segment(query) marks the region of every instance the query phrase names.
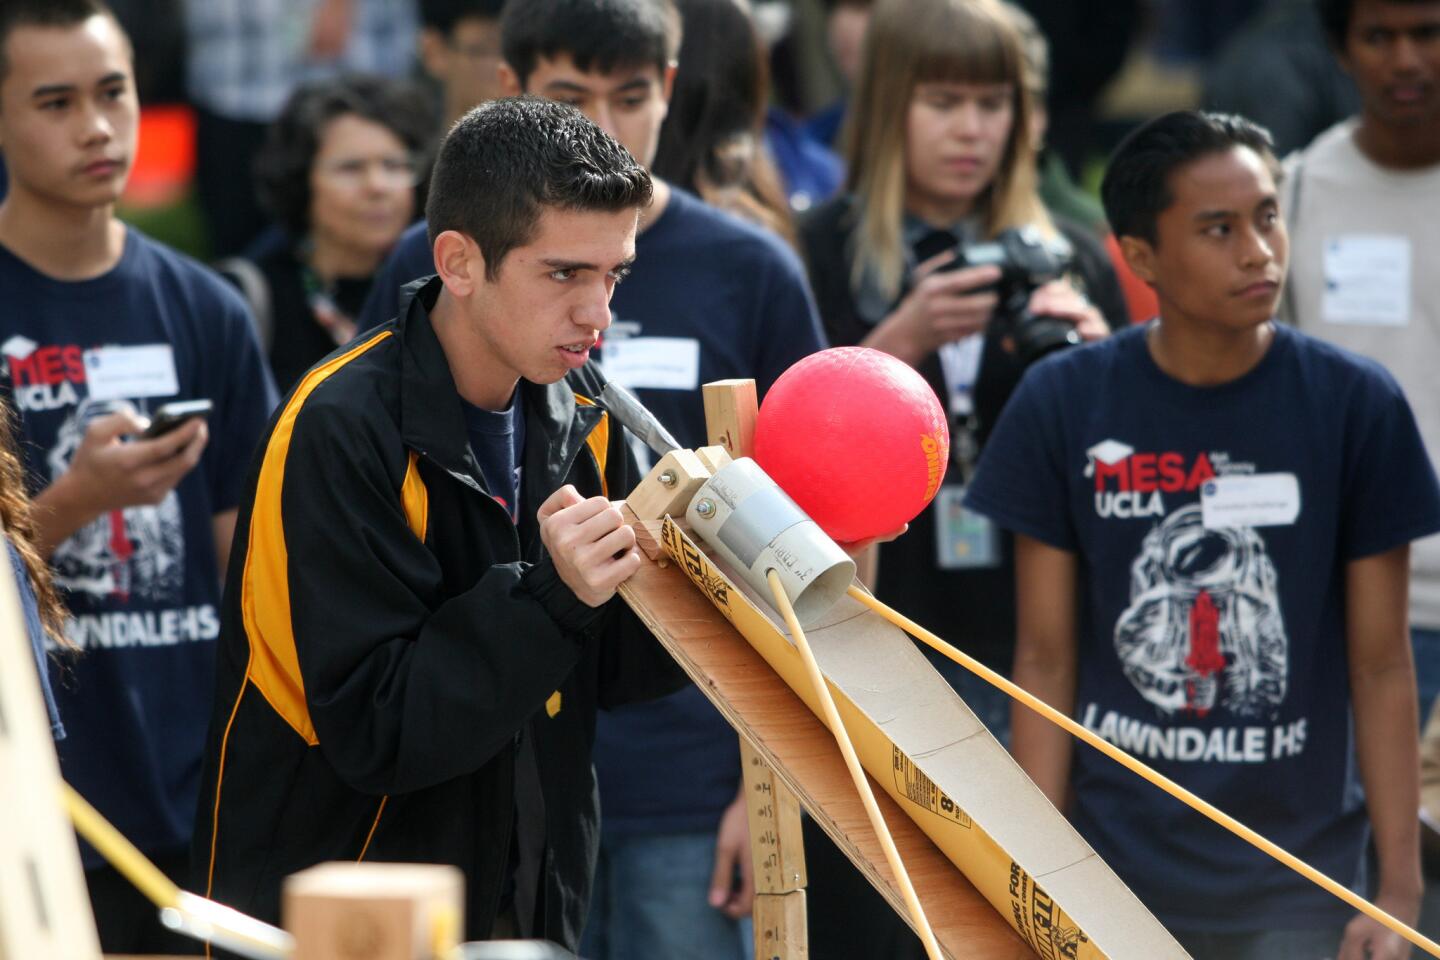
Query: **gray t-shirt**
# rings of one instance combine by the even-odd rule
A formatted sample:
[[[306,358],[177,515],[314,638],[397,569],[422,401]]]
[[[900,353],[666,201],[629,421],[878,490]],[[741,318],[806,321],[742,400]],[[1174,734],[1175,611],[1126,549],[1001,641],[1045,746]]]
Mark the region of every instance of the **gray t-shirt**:
[[[1415,414],[1432,464],[1440,462],[1440,293],[1440,274],[1434,258],[1440,249],[1440,165],[1410,172],[1381,168],[1362,153],[1353,138],[1358,121],[1350,119],[1321,134],[1309,147],[1285,160],[1287,179],[1281,191],[1291,240],[1289,282],[1283,314],[1304,331],[1380,362],[1399,381]],[[1440,629],[1440,536],[1431,536],[1413,544],[1410,618],[1414,626]]]

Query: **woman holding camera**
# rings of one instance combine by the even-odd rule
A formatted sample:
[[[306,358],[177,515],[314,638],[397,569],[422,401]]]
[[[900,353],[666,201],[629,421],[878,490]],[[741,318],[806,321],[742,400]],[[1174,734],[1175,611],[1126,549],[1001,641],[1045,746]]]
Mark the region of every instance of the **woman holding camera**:
[[[871,19],[846,137],[847,193],[819,208],[801,224],[801,235],[820,311],[832,345],[862,344],[889,352],[919,369],[952,415],[952,461],[940,493],[906,536],[881,548],[877,594],[899,610],[936,630],[997,670],[1009,673],[1014,631],[1014,592],[1008,542],[985,519],[962,510],[960,494],[980,445],[1032,356],[1065,341],[1102,337],[1125,316],[1118,285],[1097,237],[1056,222],[1037,195],[1035,78],[1013,9],[995,0],[880,0]],[[1008,697],[938,657],[936,663],[1000,738],[1008,728]]]
[[[1014,10],[998,0],[879,0],[872,14],[845,137],[848,191],[801,220],[800,235],[819,309],[832,345],[866,345],[892,353],[921,371],[951,415],[952,461],[937,497],[903,537],[880,547],[877,596],[1002,673],[1010,673],[1014,647],[1014,585],[1010,543],[987,520],[960,507],[964,484],[984,437],[1024,370],[1015,342],[1028,340],[1036,317],[1064,320],[1081,339],[1101,338],[1125,317],[1120,291],[1098,239],[1055,222],[1037,196],[1035,90],[1041,83],[1026,58]],[[919,942],[817,830],[806,829],[812,954],[923,958]],[[1009,698],[959,667],[932,654],[931,659],[998,738],[1008,739]],[[1074,263],[1059,281],[1013,262],[1056,252],[1068,240]],[[1005,265],[965,265],[996,241],[1009,252]]]

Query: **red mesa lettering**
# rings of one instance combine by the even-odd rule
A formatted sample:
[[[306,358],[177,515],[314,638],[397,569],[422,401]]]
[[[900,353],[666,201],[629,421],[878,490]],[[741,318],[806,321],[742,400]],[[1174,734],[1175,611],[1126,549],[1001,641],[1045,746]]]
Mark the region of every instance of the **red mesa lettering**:
[[[1214,478],[1216,474],[1206,454],[1202,452],[1197,458],[1185,486],[1185,490],[1190,491],[1196,490],[1204,481]]]
[[[1157,487],[1157,480],[1156,469],[1157,455],[1152,453],[1136,453],[1130,458],[1131,466],[1131,486],[1127,489],[1132,489],[1137,492],[1153,492]]]
[[[1160,455],[1159,459],[1160,483],[1160,489],[1165,492],[1177,492],[1184,488],[1186,478],[1183,459],[1179,453],[1171,452]]]
[[[1097,461],[1095,465],[1095,490],[1100,493],[1106,489],[1106,481],[1109,477],[1118,479],[1118,490],[1130,490],[1130,479],[1128,467],[1129,457],[1112,464]]]

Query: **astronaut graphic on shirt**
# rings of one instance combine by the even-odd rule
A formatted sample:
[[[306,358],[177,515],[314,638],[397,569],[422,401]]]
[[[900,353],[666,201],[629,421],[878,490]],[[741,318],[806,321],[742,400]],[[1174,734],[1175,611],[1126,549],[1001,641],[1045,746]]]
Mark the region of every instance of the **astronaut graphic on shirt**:
[[[1260,534],[1252,527],[1206,529],[1199,504],[1191,504],[1170,515],[1147,535],[1131,568],[1130,604],[1119,616],[1114,633],[1115,648],[1125,673],[1141,696],[1168,716],[1178,713],[1204,717],[1219,708],[1242,717],[1269,716],[1284,699],[1288,672],[1287,639],[1279,601],[1277,574]]]

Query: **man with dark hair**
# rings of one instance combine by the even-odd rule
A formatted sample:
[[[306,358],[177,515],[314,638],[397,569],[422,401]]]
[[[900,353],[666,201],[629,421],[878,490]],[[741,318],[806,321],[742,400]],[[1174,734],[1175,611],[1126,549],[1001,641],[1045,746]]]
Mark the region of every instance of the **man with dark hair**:
[[[753,889],[737,742],[733,731],[697,689],[689,687],[660,701],[601,713],[597,724],[595,758],[604,817],[599,869],[584,953],[593,960],[637,955],[736,958],[744,951]],[[798,258],[776,236],[709,207],[685,191],[656,178],[654,201],[641,215],[633,272],[611,301],[614,318],[600,352],[606,376],[631,388],[685,446],[706,443],[701,383],[752,376],[763,391],[792,363],[824,345],[819,323]],[[507,4],[502,23],[502,87],[509,93],[529,92],[573,104],[619,141],[646,168],[653,162],[668,105],[682,27],[669,0],[529,0]],[[410,229],[372,290],[365,317],[393,312],[400,285],[435,270],[422,227]],[[668,771],[659,781],[649,774],[654,768]]]
[[[1159,319],[1036,365],[1011,399],[981,459],[966,502],[1015,532],[1018,602],[1015,681],[1337,880],[1364,890],[1367,827],[1372,827],[1379,868],[1376,903],[1408,924],[1416,922],[1421,891],[1417,825],[1417,722],[1405,603],[1409,543],[1440,529],[1440,491],[1402,391],[1379,366],[1274,323],[1288,252],[1268,135],[1245,119],[1175,112],[1134,131],[1112,156],[1101,193],[1130,268],[1157,291]],[[1019,705],[1013,712],[1013,752],[1018,762],[1197,960],[1401,958],[1410,952],[1405,941],[1258,851],[1140,783],[1106,757],[1074,749],[1065,733]]]
[[[473,107],[499,96],[498,68],[500,61],[500,17],[506,0],[420,0],[419,60],[425,72],[440,86],[443,103],[443,118],[446,129]]]
[[[1323,0],[1321,10],[1335,56],[1360,90],[1360,113],[1332,127],[1286,161],[1287,184],[1282,203],[1294,243],[1284,316],[1307,332],[1382,363],[1410,395],[1433,463],[1440,463],[1440,272],[1434,269],[1440,244],[1440,3],[1435,0]],[[1427,717],[1440,692],[1440,536],[1417,542],[1412,555],[1410,615],[1422,714]]]
[[[35,495],[36,546],[48,557],[71,614],[66,633],[85,654],[56,675],[54,686],[68,738],[58,746],[63,775],[169,874],[184,880],[205,721],[209,714],[220,590],[240,495],[240,477],[275,399],[247,310],[237,294],[209,271],[120,222],[113,212],[135,157],[139,109],[133,82],[131,45],[111,13],[97,0],[7,0],[0,8],[0,140],[11,188],[0,210],[0,350],[5,356],[0,382],[19,415],[22,446]],[[88,846],[82,856],[103,949],[118,953],[178,952],[148,903]],[[211,399],[209,425],[197,418],[162,436],[146,438],[147,417],[169,400]]]
[[[264,919],[278,919],[282,878],[323,860],[371,860],[452,863],[465,872],[467,937],[545,937],[575,949],[596,856],[597,815],[589,747],[596,708],[673,690],[684,676],[614,592],[638,566],[634,535],[610,502],[638,482],[624,432],[594,400],[603,382],[589,356],[610,322],[609,299],[633,259],[637,215],[651,198],[651,178],[619,145],[570,107],[528,98],[493,101],[463,117],[440,147],[427,208],[438,276],[410,291],[402,314],[323,361],[300,381],[272,426],[249,487],[222,625],[217,687],[194,850],[214,897]]]

